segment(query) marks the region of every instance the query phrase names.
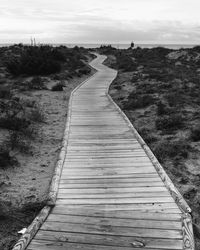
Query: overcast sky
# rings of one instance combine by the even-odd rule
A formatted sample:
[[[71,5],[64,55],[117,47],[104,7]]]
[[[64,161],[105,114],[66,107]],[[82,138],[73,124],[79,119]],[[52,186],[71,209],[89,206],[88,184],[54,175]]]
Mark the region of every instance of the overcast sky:
[[[0,0],[0,43],[7,43],[30,42],[30,36],[35,37],[37,42],[46,43],[129,43],[133,40],[137,43],[183,43],[188,44],[200,42],[200,0]]]

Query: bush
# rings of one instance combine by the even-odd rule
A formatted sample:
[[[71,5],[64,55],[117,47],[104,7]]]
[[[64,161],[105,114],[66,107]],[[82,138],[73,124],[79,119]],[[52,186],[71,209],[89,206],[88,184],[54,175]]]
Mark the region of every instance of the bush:
[[[190,136],[193,141],[200,141],[200,126],[197,126],[191,129],[191,133]]]
[[[30,153],[31,145],[29,140],[27,140],[27,138],[24,134],[24,133],[19,132],[15,131],[13,131],[10,133],[10,137],[8,141],[8,145],[10,146],[11,150],[16,150],[16,149],[23,153],[28,154],[26,153]]]
[[[5,99],[10,99],[12,97],[12,93],[10,89],[9,88],[5,86],[1,86],[0,89],[0,98]]]
[[[124,72],[135,71],[137,69],[137,65],[132,58],[127,55],[118,55],[117,57],[117,61],[118,69],[120,69],[124,71]]]
[[[45,122],[46,118],[44,113],[41,107],[37,105],[34,105],[34,106],[31,110],[28,116],[29,119],[34,122]]]
[[[17,98],[5,102],[6,108],[5,110],[4,106],[2,110],[1,109],[0,126],[1,128],[8,129],[10,134],[9,142],[9,146],[12,150],[15,149],[19,150],[24,153],[28,152],[30,147],[30,139],[34,139],[36,135],[37,132],[36,127],[32,121],[43,121],[43,115],[41,110],[39,110],[37,106],[31,109],[26,107],[25,106],[26,102],[24,102],[21,100]]]
[[[59,82],[53,86],[51,90],[54,91],[63,91],[64,86],[65,88],[65,83],[62,81]]]
[[[171,115],[165,115],[162,117],[158,117],[155,122],[156,126],[157,129],[160,130],[167,130],[169,131],[179,129],[183,126],[183,119],[182,115],[178,114],[173,114]]]
[[[30,121],[25,118],[19,117],[12,117],[4,116],[6,117],[1,117],[0,120],[0,127],[5,129],[18,131],[22,131],[26,130],[29,126],[30,125]]]
[[[63,62],[65,58],[57,49],[50,46],[24,46],[21,50],[19,56],[16,56],[8,60],[6,64],[8,70],[11,74],[16,75],[24,74],[29,75],[46,75],[58,72],[61,70],[61,62]]]
[[[147,143],[152,143],[156,141],[157,141],[157,137],[156,136],[152,134],[151,130],[145,127],[141,127],[143,128],[138,129],[139,134],[142,136],[143,140]]]
[[[5,149],[5,144],[3,147],[1,144],[0,149],[0,167],[3,168],[10,166],[11,166],[17,163],[17,161],[15,157],[10,156],[9,150],[6,147]]]
[[[86,75],[90,73],[91,71],[92,70],[88,67],[86,66],[78,70],[78,74],[79,73],[82,75]]]
[[[161,101],[157,103],[157,114],[158,116],[167,115],[171,113],[172,112],[172,108],[170,109],[166,104]]]
[[[116,86],[114,86],[115,89],[120,90],[123,88],[119,85]]]
[[[153,150],[154,153],[160,162],[164,162],[167,158],[174,158],[178,156],[181,157],[186,158],[188,157],[188,153],[190,148],[188,143],[184,140],[182,140],[172,141],[164,140],[157,143]]]
[[[5,129],[14,130],[18,131],[26,129],[30,124],[30,120],[29,122],[26,118],[16,117],[4,117],[0,118],[0,127]]]
[[[141,95],[142,94],[138,95],[136,94],[138,93],[133,92],[129,95],[128,100],[125,105],[125,109],[129,110],[139,108],[144,108],[150,105],[153,105],[154,104],[156,99],[151,95],[147,94]]]
[[[40,90],[47,89],[47,88],[42,78],[38,76],[35,77],[34,76],[32,80],[27,82],[28,89],[36,90]]]
[[[173,90],[173,92],[171,92],[165,95],[165,97],[168,102],[168,103],[171,107],[175,107],[179,105],[183,105],[185,103],[184,94],[185,93],[182,93],[180,89],[179,91]]]

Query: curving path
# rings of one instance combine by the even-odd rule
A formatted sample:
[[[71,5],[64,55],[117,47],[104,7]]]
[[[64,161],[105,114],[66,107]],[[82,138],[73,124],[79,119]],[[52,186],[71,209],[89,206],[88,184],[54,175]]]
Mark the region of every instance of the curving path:
[[[136,138],[134,133],[124,117],[108,96],[107,91],[110,84],[116,76],[117,72],[101,64],[106,56],[99,56],[90,64],[99,71],[78,89],[73,96],[71,110],[69,137],[65,161],[62,172],[56,204],[52,211],[28,247],[29,250],[125,250],[144,249],[148,250],[171,249],[194,249],[190,247],[186,248],[185,238],[187,238],[187,233],[184,233],[184,214],[175,201],[160,177],[154,165],[141,145]]]

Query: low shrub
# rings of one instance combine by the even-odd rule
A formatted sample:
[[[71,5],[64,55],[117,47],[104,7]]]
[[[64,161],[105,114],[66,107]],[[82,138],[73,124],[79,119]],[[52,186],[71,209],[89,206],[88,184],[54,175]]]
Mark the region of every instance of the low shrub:
[[[114,86],[115,89],[120,90],[123,88],[119,85],[116,86]]]
[[[0,98],[5,99],[10,99],[12,97],[12,93],[10,89],[6,86],[1,86],[0,89]]]
[[[36,122],[45,122],[46,118],[43,110],[40,106],[35,104],[33,108],[30,111],[28,117],[31,121]]]
[[[165,115],[161,117],[158,117],[155,122],[156,126],[157,129],[160,130],[166,130],[170,131],[174,130],[179,129],[183,126],[183,119],[182,115],[178,114],[174,114],[170,115]]]
[[[9,72],[14,75],[26,74],[27,75],[46,75],[58,72],[61,70],[61,62],[65,61],[65,56],[55,48],[52,47],[47,45],[43,45],[45,46],[23,46],[20,50],[18,56],[13,57],[8,59],[6,65]]]
[[[37,134],[37,127],[33,124],[36,122],[40,122],[44,120],[44,116],[42,111],[39,107],[35,105],[36,106],[30,108],[26,107],[26,100],[25,102],[22,100],[18,98],[14,98],[4,103],[5,105],[6,106],[1,109],[0,122],[0,127],[9,130],[10,137],[8,142],[10,150],[16,149],[24,153],[28,153],[30,148],[30,140],[35,138]]]
[[[11,156],[9,151],[8,148],[5,147],[5,144],[3,147],[1,144],[0,149],[0,167],[3,168],[7,168],[5,167],[11,166],[17,163],[17,161],[15,157]]]
[[[127,55],[123,56],[125,55],[118,55],[117,57],[117,61],[116,63],[118,67],[118,69],[120,69],[125,72],[135,71],[137,69],[137,65],[132,58]]]
[[[65,83],[62,81],[61,81],[57,83],[50,89],[53,91],[63,91],[64,86],[65,88]]]
[[[156,156],[160,162],[164,162],[167,158],[174,158],[178,156],[178,157],[187,158],[188,156],[189,150],[190,148],[188,143],[184,140],[171,141],[165,140],[161,140],[163,141],[158,142],[153,149],[153,151]]]
[[[200,141],[200,126],[199,125],[197,126],[192,128],[191,131],[191,132],[190,136],[193,141]]]
[[[146,143],[147,143],[149,144],[154,142],[157,141],[157,137],[151,132],[151,130],[145,127],[138,129],[137,130]]]
[[[154,104],[156,99],[151,95],[147,94],[141,95],[142,94],[138,95],[137,93],[133,92],[129,95],[128,100],[125,105],[125,109],[129,110],[139,108],[144,108],[146,107]]]
[[[32,80],[27,82],[28,89],[35,90],[40,90],[47,89],[47,88],[44,81],[41,77],[37,76],[35,78],[34,76]]]
[[[24,135],[25,134],[17,131],[12,131],[10,134],[10,138],[8,140],[8,144],[12,151],[13,150],[17,150],[21,152],[22,153],[28,154],[31,153],[31,145],[30,140],[27,140],[27,137]]]
[[[185,93],[182,93],[180,89],[179,91],[173,90],[173,92],[169,92],[169,93],[165,95],[165,99],[166,99],[169,105],[169,106],[174,107],[178,107],[176,106],[183,105],[185,103],[184,94]]]
[[[157,115],[159,116],[171,114],[169,113],[172,111],[164,102],[160,101],[157,103]]]
[[[0,120],[0,127],[5,129],[18,131],[22,131],[26,130],[29,126],[31,121],[27,120],[27,118],[17,117],[16,116],[12,117],[4,116],[6,117],[1,117]]]
[[[90,73],[91,71],[92,70],[88,67],[86,66],[82,68],[77,71],[82,75],[86,75]]]

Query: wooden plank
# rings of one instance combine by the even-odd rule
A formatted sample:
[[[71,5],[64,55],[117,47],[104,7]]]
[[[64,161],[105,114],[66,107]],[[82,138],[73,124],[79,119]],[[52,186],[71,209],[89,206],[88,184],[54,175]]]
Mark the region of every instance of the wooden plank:
[[[125,188],[132,187],[130,188],[137,187],[145,187],[146,189],[149,187],[164,187],[164,186],[163,182],[159,181],[157,181],[152,182],[147,182],[129,183],[117,183],[119,182],[111,183],[77,183],[79,184],[73,183],[70,184],[66,183],[62,183],[59,185],[59,189],[74,188],[80,188],[80,189],[84,188],[88,188],[92,189],[101,188],[105,189],[112,188]],[[169,196],[169,193],[168,194]]]
[[[138,193],[143,192],[141,193],[147,192],[145,193],[154,192],[166,192],[166,188],[164,186],[154,187],[127,187],[129,188],[124,187],[106,188],[107,187],[97,188],[85,188],[81,187],[75,188],[74,187],[68,188],[61,188],[61,186],[60,185],[59,192],[60,193],[97,193],[123,193],[127,192]]]
[[[153,220],[147,219],[149,220],[133,219],[111,218],[107,218],[103,217],[99,218],[86,216],[64,215],[55,214],[51,214],[47,219],[46,221],[49,222],[73,223],[80,224],[91,224],[98,225],[123,227],[138,228],[150,228],[158,229],[181,230],[182,228],[182,223],[180,220],[179,222],[175,221],[159,221]]]
[[[52,222],[46,221],[41,228],[41,230],[52,231],[66,232],[83,233],[90,233],[102,235],[102,234],[111,235],[122,236],[139,237],[143,238],[144,237],[154,238],[175,239],[182,239],[182,231],[180,230],[157,229],[151,228],[139,228],[122,227],[118,226],[90,224],[67,223],[56,222]]]
[[[76,173],[80,175],[92,175],[90,174],[97,175],[102,175],[106,174],[110,175],[120,173],[118,174],[129,173],[136,173],[145,171],[150,172],[154,172],[154,170],[152,166],[147,166],[145,167],[140,167],[122,168],[108,168],[100,167],[94,168],[96,167],[86,168],[70,168],[63,170],[62,174],[76,174]]]
[[[162,239],[146,238],[144,239],[140,238],[120,236],[120,237],[116,236],[112,236],[102,235],[101,236],[93,234],[68,233],[62,232],[62,233],[54,231],[48,231],[40,230],[37,235],[35,239],[39,240],[43,240],[61,242],[75,243],[99,245],[109,246],[124,247],[130,247],[132,242],[138,241],[141,242],[145,243],[145,247],[144,249],[148,248],[153,249],[168,249],[178,250],[182,249],[182,240],[172,239]]]
[[[64,163],[66,167],[66,169],[70,168],[81,167],[100,167],[113,168],[118,167],[122,168],[129,167],[140,167],[138,168],[152,166],[152,164],[148,162],[144,163],[136,162],[130,162],[120,163],[116,161],[114,162],[100,162],[102,163],[96,162],[96,163],[91,161],[87,162],[67,162],[65,161]],[[158,177],[158,175],[156,171],[153,172],[157,174]]]
[[[91,199],[87,198],[83,199],[79,198],[79,199],[57,199],[57,204],[92,204],[90,205],[97,204],[95,205],[102,204],[146,204],[153,203],[151,204],[162,203],[173,203],[174,201],[172,197],[141,197],[143,198],[137,197],[133,197],[135,198],[117,198],[103,199],[105,198],[99,199],[101,198]]]
[[[181,212],[176,203],[153,203],[155,204],[149,203],[145,203],[147,204],[99,204],[98,206],[91,204],[72,204],[74,205],[68,204],[64,204],[66,205],[60,204],[55,205],[58,206],[59,206],[66,210],[67,209],[76,209],[81,207],[83,209],[90,209],[94,210],[96,209],[106,211],[125,211],[130,210],[143,212],[154,211],[158,212],[177,213],[181,213]]]
[[[64,184],[87,183],[111,183],[129,183],[152,182],[156,182],[160,181],[160,178],[156,176],[157,177],[152,176],[154,177],[145,178],[141,177],[142,178],[126,178],[106,179],[80,179],[70,180],[60,180],[60,184]]]
[[[155,171],[151,173],[137,173],[129,174],[131,173],[125,174],[109,175],[100,176],[94,175],[89,176],[88,174],[88,176],[70,175],[72,176],[68,175],[62,175],[61,178],[62,180],[67,179],[107,179],[114,178],[112,179],[121,178],[130,178],[134,176],[136,178],[140,178],[144,176],[151,176],[156,175],[157,177],[157,173]]]
[[[74,161],[78,160],[82,160],[84,161],[90,159],[94,160],[101,159],[116,159],[114,160],[121,159],[125,159],[125,161],[128,157],[128,159],[132,158],[131,159],[137,158],[136,159],[140,158],[143,159],[147,156],[143,153],[133,153],[131,154],[109,154],[109,156],[104,154],[105,155],[100,154],[102,155],[78,155],[77,153],[77,157],[75,154],[67,154],[67,158],[70,162],[70,160]]]
[[[96,199],[103,198],[107,199],[114,198],[118,198],[122,197],[124,198],[128,198],[145,197],[143,198],[150,197],[169,197],[169,193],[167,192],[156,192],[152,193],[152,192],[147,193],[149,192],[141,193],[143,192],[137,193],[133,193],[129,192],[125,193],[124,192],[120,193],[99,193],[101,194],[95,193],[94,194],[88,193],[83,193],[77,194],[71,193],[67,192],[69,193],[58,193],[58,195],[57,197],[61,199],[71,198],[75,199],[88,198],[98,198]]]
[[[104,157],[110,156],[111,158],[115,157],[117,158],[131,156],[145,156],[145,154],[144,153],[140,151],[132,152],[111,152],[107,151],[101,152],[87,151],[81,152],[83,151],[68,151],[67,156],[67,157],[71,158],[75,158],[94,157]]]
[[[61,242],[63,243],[58,242],[54,241],[56,242],[41,240],[35,240],[33,241],[32,241],[27,250],[64,250],[68,249],[73,250],[112,250],[122,250],[122,248],[117,246],[110,246],[91,244],[72,243]],[[131,247],[123,247],[123,250],[138,250],[138,247],[134,248],[136,247],[129,246]],[[145,250],[152,250],[152,248],[145,248]],[[162,248],[156,248],[156,250],[162,250]]]
[[[167,220],[168,221],[182,221],[182,217],[181,214],[168,213],[168,214],[160,212],[149,211],[147,214],[147,212],[130,210],[122,211],[124,210],[118,211],[106,211],[98,210],[97,206],[96,209],[92,209],[86,208],[85,210],[83,206],[76,206],[72,208],[71,209],[68,205],[67,209],[65,209],[65,206],[60,205],[56,205],[53,209],[51,213],[52,214],[75,215],[95,217],[115,218],[134,219],[154,220],[159,221],[159,220],[163,221]]]
[[[102,170],[96,171],[98,170],[86,171],[82,172],[74,170],[75,171],[70,172],[70,169],[68,172],[68,169],[64,169],[62,173],[62,176],[96,176],[112,176],[112,175],[116,176],[127,173],[126,171],[120,170],[116,171],[111,169],[110,170],[108,169]],[[132,174],[137,173],[155,173],[155,169],[152,167],[142,167],[138,168],[132,168],[128,173]]]

